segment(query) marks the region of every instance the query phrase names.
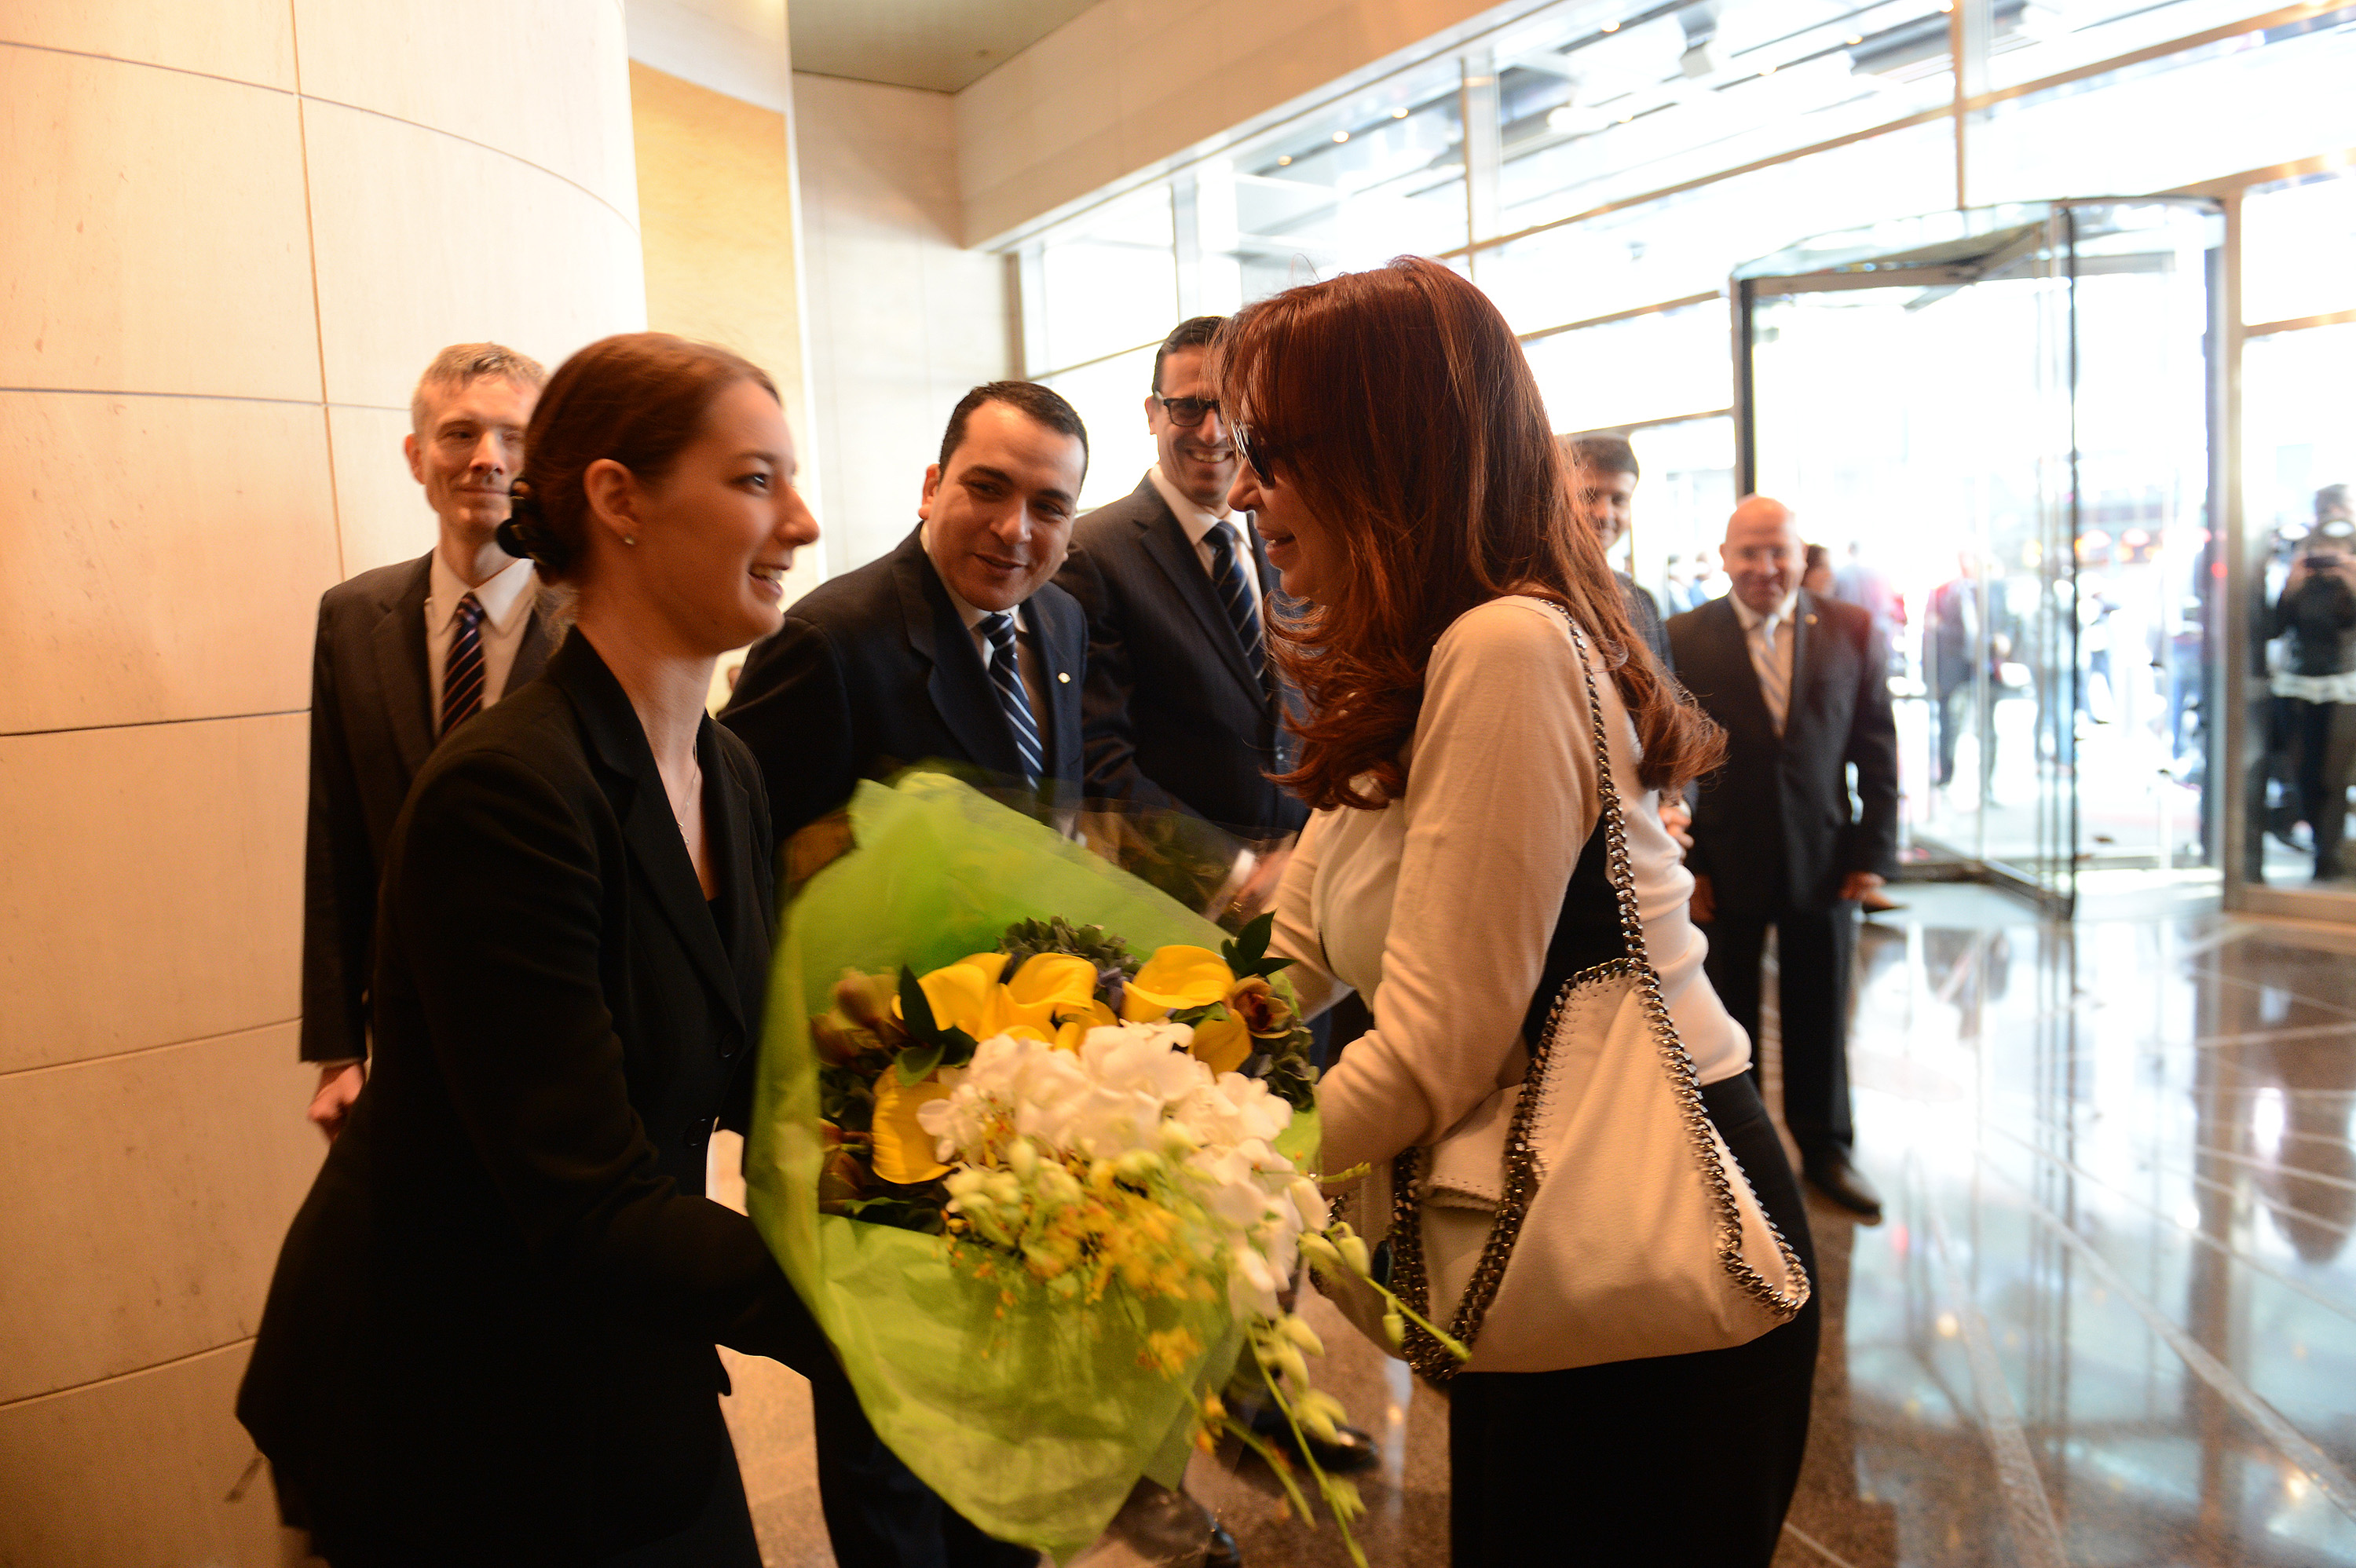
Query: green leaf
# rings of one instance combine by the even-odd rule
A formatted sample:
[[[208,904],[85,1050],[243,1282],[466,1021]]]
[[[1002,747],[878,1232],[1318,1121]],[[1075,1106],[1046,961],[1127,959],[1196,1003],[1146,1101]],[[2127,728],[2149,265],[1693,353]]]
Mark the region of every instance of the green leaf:
[[[940,1033],[941,1050],[939,1055],[940,1066],[960,1066],[971,1061],[978,1048],[978,1043],[972,1036],[958,1028],[952,1027]]]
[[[900,972],[899,993],[904,1022],[913,1039],[922,1042],[937,1042],[941,1033],[927,998],[912,969],[904,965]],[[905,1079],[910,1083],[916,1080]]]
[[[1274,915],[1273,911],[1263,913],[1246,924],[1237,934],[1231,944],[1243,967],[1253,967],[1255,972],[1260,972],[1256,967],[1264,957],[1272,934]],[[1239,966],[1230,962],[1231,972]]]
[[[946,1042],[937,1038],[929,1045],[911,1047],[896,1059],[894,1068],[904,1087],[913,1087],[932,1073],[940,1065]]]

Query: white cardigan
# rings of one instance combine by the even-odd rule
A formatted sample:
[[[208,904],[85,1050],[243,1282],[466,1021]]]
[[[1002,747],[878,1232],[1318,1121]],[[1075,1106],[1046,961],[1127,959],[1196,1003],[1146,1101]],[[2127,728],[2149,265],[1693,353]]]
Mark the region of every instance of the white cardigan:
[[[1521,1032],[1572,870],[1601,814],[1586,689],[1565,618],[1544,600],[1510,595],[1467,611],[1439,639],[1428,666],[1423,705],[1407,752],[1408,790],[1383,811],[1323,810],[1306,827],[1280,887],[1272,951],[1299,961],[1289,973],[1312,1012],[1349,987],[1366,997],[1376,1028],[1347,1049],[1319,1086],[1326,1170],[1334,1171],[1433,1143],[1497,1088],[1520,1081],[1528,1061]],[[1693,879],[1660,822],[1657,795],[1636,782],[1636,737],[1614,682],[1598,664],[1597,678],[1651,962],[1702,1083],[1721,1081],[1748,1068],[1751,1044],[1701,972],[1708,943],[1687,916]]]

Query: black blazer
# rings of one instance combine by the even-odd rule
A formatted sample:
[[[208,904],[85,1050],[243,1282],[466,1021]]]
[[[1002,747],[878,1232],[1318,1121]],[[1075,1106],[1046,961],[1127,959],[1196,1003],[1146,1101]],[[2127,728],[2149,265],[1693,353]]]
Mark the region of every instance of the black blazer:
[[[780,630],[754,646],[720,720],[747,744],[766,773],[777,839],[844,804],[862,778],[886,779],[908,765],[933,761],[969,765],[1001,784],[1019,785],[1022,771],[1016,743],[980,656],[915,531],[894,552],[813,589],[788,610]],[[1042,791],[1055,800],[1076,799],[1082,776],[1082,690],[1087,654],[1085,616],[1068,594],[1048,582],[1021,611],[1039,652],[1049,711],[1041,715],[1046,764]]]
[[[717,1115],[738,1100],[759,1032],[773,890],[765,795],[757,769],[734,738],[705,720],[699,737],[709,854],[722,893],[707,907],[635,710],[594,647],[575,635],[552,658],[545,676],[453,733],[423,770],[389,847],[373,1000],[375,1070],[285,1239],[239,1403],[239,1416],[305,1506],[315,1531],[394,1543],[420,1561],[578,1564],[683,1529],[704,1502],[726,1451],[715,1398],[725,1383],[714,1341],[810,1368],[827,1357],[817,1330],[748,1219],[701,1197],[705,1144]]]
[[[1305,805],[1266,776],[1293,765],[1278,699],[1255,676],[1194,546],[1149,476],[1127,497],[1087,515],[1076,526],[1071,552],[1056,581],[1086,611],[1089,639],[1086,696],[1087,794],[1092,797],[1193,813],[1246,838],[1273,838],[1295,832],[1308,818]],[[1274,600],[1278,580],[1255,533],[1246,528],[1264,603]]]
[[[1759,688],[1745,636],[1730,599],[1717,599],[1667,622],[1678,678],[1729,735],[1728,763],[1699,786],[1694,808],[1692,870],[1710,877],[1715,902],[1731,916],[1762,917],[1779,907],[1813,911],[1833,905],[1847,873],[1894,873],[1898,796],[1895,741],[1883,641],[1869,613],[1858,606],[1800,592],[1794,612],[1794,676],[1784,732],[1777,736]],[[1855,765],[1857,805],[1852,805],[1847,771]]]
[[[380,874],[393,826],[413,779],[435,743],[424,617],[431,580],[432,556],[369,571],[327,590],[319,605],[312,692],[300,1058],[330,1061],[366,1055],[366,1004]],[[511,693],[539,677],[548,658],[551,639],[543,613],[534,604],[503,691]]]

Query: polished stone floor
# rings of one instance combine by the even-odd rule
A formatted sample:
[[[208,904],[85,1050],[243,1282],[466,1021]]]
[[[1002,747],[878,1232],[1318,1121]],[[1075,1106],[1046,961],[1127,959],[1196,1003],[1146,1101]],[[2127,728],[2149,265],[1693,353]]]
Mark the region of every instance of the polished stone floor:
[[[1811,1451],[1776,1568],[2356,1565],[2356,932],[2218,916],[2197,895],[2094,897],[2074,926],[2044,925],[2023,905],[1981,888],[1913,885],[1863,933],[1854,1056],[1860,1163],[1884,1189],[1889,1216],[1870,1229],[1815,1209],[1827,1324]],[[1445,1405],[1334,1321],[1320,1376],[1387,1445],[1360,1534],[1374,1568],[1445,1563]],[[747,1367],[731,1412],[770,1564],[808,1568],[830,1563],[810,1475],[806,1404],[789,1373]],[[1331,1531],[1285,1517],[1278,1489],[1256,1459],[1198,1456],[1188,1488],[1222,1514],[1254,1564],[1324,1568],[1348,1562]],[[1141,1559],[1099,1552],[1087,1568],[1130,1568]]]

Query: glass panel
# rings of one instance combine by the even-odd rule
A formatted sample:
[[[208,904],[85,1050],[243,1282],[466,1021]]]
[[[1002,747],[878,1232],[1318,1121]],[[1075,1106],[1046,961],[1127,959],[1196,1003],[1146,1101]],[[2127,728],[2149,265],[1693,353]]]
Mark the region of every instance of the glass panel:
[[[1953,141],[1949,125],[1941,122],[1884,135],[1542,232],[1474,257],[1474,277],[1520,333],[1721,289],[1735,262],[1777,250],[1805,234],[1873,221],[1894,212],[1922,211],[1953,204]]]
[[[2272,8],[2260,0],[1994,0],[1987,86],[1999,90],[2055,75],[2234,22]]]
[[[2356,663],[2338,625],[2356,621],[2356,598],[2331,579],[2346,569],[2316,562],[2356,556],[2356,539],[2351,536],[2346,489],[2356,475],[2356,323],[2250,339],[2243,351],[2244,537],[2249,543],[2253,662],[2243,697],[2249,705],[2250,815],[2244,829],[2244,875],[2253,881],[2298,888],[2324,876],[2345,879],[2348,856],[2335,851],[2336,830],[2328,822],[2319,846],[2310,796],[2345,805],[2349,758],[2332,746],[2342,713],[2356,721],[2356,703],[2313,700],[2339,695],[2327,677]],[[2307,562],[2294,592],[2289,572],[2301,560]]]
[[[2345,8],[2280,27],[2252,32],[1995,105],[1973,117],[1967,133],[1968,197],[1974,204],[2164,191],[2224,176],[2293,161],[2348,143],[2351,128],[2347,82],[2356,65],[2356,8]]]
[[[1680,613],[1726,592],[1728,584],[1720,567],[1718,547],[1736,499],[1734,478],[1735,440],[1732,418],[1721,416],[1645,426],[1628,434],[1643,472],[1627,542],[1627,559],[1615,563],[1653,592],[1665,615]]]
[[[1087,427],[1091,459],[1079,502],[1085,511],[1130,494],[1146,470],[1158,461],[1157,444],[1145,421],[1143,400],[1150,394],[1154,347],[1147,347],[1063,374],[1040,379],[1073,403]],[[1165,319],[1156,333],[1166,333],[1172,323]]]
[[[1045,361],[1051,367],[1069,366],[1143,343],[1159,341],[1176,322],[1176,269],[1171,195],[1167,184],[1158,184],[1116,200],[1044,241],[1041,253],[1043,293],[1046,302]]]
[[[1588,431],[1722,410],[1731,402],[1730,330],[1726,304],[1716,301],[1558,334],[1525,345],[1526,356],[1547,405],[1550,422],[1558,432]]]
[[[2356,176],[2335,171],[2251,188],[2244,199],[2242,242],[2242,318],[2247,324],[2262,324],[2356,309]]]
[[[1505,160],[1500,192],[1500,231],[1509,232],[1936,109],[1952,99],[1947,0],[1889,0],[1859,6],[1836,0],[1726,0],[1629,23],[1591,9],[1549,16],[1497,45]]]

